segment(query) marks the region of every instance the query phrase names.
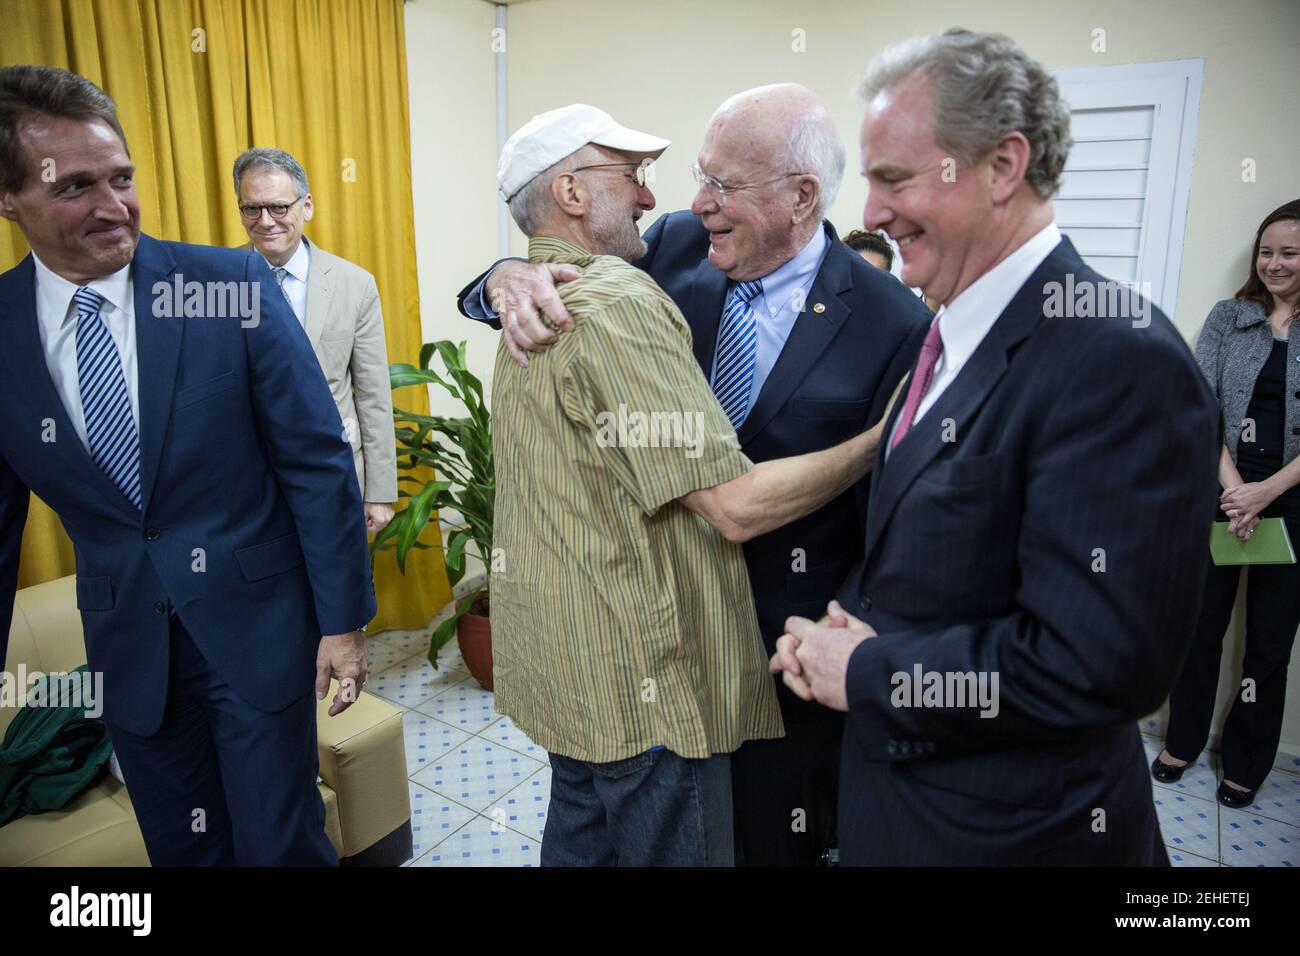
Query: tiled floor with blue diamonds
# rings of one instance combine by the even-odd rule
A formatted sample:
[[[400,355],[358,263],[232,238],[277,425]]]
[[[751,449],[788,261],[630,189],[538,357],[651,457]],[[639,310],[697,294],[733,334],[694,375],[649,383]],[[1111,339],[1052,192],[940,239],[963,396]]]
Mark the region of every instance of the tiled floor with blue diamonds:
[[[370,675],[365,689],[402,709],[413,832],[413,866],[537,866],[549,794],[550,772],[546,754],[493,708],[493,693],[483,691],[464,665],[454,639],[440,651],[436,669],[426,658],[430,628],[419,631],[389,631],[376,634],[368,642]]]
[[[365,688],[402,709],[414,839],[413,866],[537,866],[549,796],[550,771],[546,753],[494,709],[493,694],[482,689],[464,666],[454,640],[443,648],[436,670],[425,658],[431,629],[377,633],[369,642],[370,677]],[[1215,754],[1205,753],[1177,784],[1152,786],[1163,838],[1173,866],[1300,866],[1300,760],[1293,773],[1275,769],[1260,789],[1256,803],[1246,811],[1224,808],[1216,800]],[[1143,741],[1150,761],[1163,746],[1156,720],[1143,722]]]
[[[1153,794],[1162,834],[1173,866],[1300,866],[1300,761],[1296,761],[1293,773],[1275,767],[1258,791],[1254,805],[1244,811],[1224,807],[1216,801],[1218,754],[1207,751],[1173,784],[1153,783]],[[1164,747],[1157,720],[1143,721],[1143,742],[1149,763]]]

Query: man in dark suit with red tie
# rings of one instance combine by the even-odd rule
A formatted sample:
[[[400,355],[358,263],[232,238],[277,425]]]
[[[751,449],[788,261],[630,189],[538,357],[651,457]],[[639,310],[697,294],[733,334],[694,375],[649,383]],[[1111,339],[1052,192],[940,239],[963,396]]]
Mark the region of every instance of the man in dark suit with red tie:
[[[1070,146],[1069,114],[1052,77],[1004,36],[954,30],[898,44],[872,62],[862,86],[861,162],[869,187],[864,226],[884,229],[901,245],[904,281],[943,303],[933,323],[915,333],[919,356],[886,428],[873,473],[863,557],[840,591],[825,625],[792,616],[771,666],[799,696],[847,713],[842,755],[840,843],[844,863],[869,865],[1166,864],[1136,720],[1161,705],[1177,674],[1196,619],[1208,531],[1201,506],[1214,487],[1218,444],[1214,403],[1181,336],[1152,303],[1093,272],[1055,226],[1052,204]]]

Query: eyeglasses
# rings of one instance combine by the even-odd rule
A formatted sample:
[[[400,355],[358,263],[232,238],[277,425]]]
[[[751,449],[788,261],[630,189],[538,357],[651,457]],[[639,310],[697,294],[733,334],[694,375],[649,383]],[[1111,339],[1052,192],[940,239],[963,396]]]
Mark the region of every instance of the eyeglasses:
[[[629,181],[634,181],[639,187],[644,187],[648,181],[646,171],[653,162],[650,158],[641,161],[597,164],[580,167],[573,170],[575,172],[593,169],[608,168],[620,168],[635,167],[633,175],[628,177]]]
[[[250,222],[260,219],[263,210],[268,211],[273,219],[280,220],[284,218],[290,209],[305,197],[299,197],[289,204],[266,204],[262,205],[252,204],[240,204],[239,210],[242,217]]]
[[[726,185],[716,178],[704,173],[697,162],[692,167],[692,173],[697,185],[705,187],[711,196],[717,201],[720,206],[726,204],[727,194],[772,184],[791,177],[805,175],[805,173],[796,172],[788,173],[766,181],[757,183],[737,185]]]

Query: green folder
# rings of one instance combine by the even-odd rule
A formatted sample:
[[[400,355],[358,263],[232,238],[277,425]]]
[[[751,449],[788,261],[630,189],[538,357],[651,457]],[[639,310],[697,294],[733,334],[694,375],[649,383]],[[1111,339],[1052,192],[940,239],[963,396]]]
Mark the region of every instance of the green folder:
[[[1210,546],[1213,563],[1217,566],[1234,565],[1272,565],[1297,563],[1294,551],[1283,518],[1267,518],[1260,521],[1253,536],[1244,541],[1227,531],[1228,522],[1213,522],[1210,539]]]

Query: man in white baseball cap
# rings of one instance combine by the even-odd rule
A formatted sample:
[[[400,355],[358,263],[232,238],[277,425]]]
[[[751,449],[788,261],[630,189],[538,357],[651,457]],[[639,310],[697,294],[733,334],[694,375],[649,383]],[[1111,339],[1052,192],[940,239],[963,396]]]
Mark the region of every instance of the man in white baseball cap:
[[[645,169],[667,149],[671,141],[621,126],[605,111],[583,104],[574,104],[537,115],[517,131],[505,144],[498,165],[499,188],[520,228],[530,237],[538,234],[544,224],[550,226],[548,234],[573,241],[590,252],[633,260],[646,252],[637,224],[643,211],[654,208],[653,196],[645,186]],[[621,189],[616,179],[587,179],[592,185],[584,189],[576,175],[579,171],[623,179],[637,190]],[[575,187],[592,201],[594,205],[575,204]]]
[[[784,732],[740,543],[807,514],[852,485],[867,469],[878,436],[863,434],[825,451],[753,465],[742,452],[728,416],[693,357],[690,329],[676,305],[648,274],[629,264],[647,252],[636,222],[655,202],[644,181],[644,166],[662,153],[668,141],[622,127],[593,106],[575,105],[537,116],[509,139],[497,175],[512,214],[529,239],[529,261],[573,272],[558,288],[574,330],[524,368],[512,360],[504,336],[499,347],[492,398],[496,490],[494,544],[507,558],[491,575],[496,706],[550,755],[553,782],[540,859],[543,865],[730,865],[735,861],[730,754],[747,741],[777,739]]]
[[[657,159],[669,145],[671,141],[622,126],[603,110],[584,104],[572,104],[536,116],[512,135],[503,148],[498,167],[498,176],[503,197],[509,202],[525,185],[539,174],[588,143],[622,152]]]

